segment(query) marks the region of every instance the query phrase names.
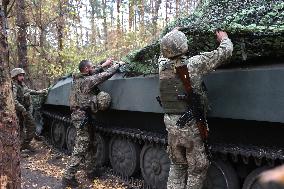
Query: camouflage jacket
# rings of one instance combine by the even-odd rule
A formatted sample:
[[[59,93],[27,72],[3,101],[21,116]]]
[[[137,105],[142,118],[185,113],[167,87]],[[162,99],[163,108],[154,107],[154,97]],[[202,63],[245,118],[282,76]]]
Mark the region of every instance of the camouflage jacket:
[[[28,110],[31,103],[31,100],[30,95],[35,95],[40,94],[38,91],[30,89],[23,83],[20,83],[16,81],[13,81],[12,84],[12,88],[14,101],[15,103],[15,107],[17,111],[22,112],[27,111],[27,108]]]
[[[207,74],[215,70],[217,67],[226,62],[226,60],[232,56],[233,46],[232,41],[228,38],[224,38],[217,49],[210,52],[206,52],[200,53],[201,54],[189,58],[185,57],[186,56],[181,57],[181,64],[186,65],[187,65],[188,70],[193,92],[201,96],[201,102],[204,106],[206,109],[207,105],[206,107],[207,102],[206,93],[203,89],[203,82],[202,77]],[[159,59],[159,71],[160,75],[165,69],[170,69],[174,67],[175,60],[170,60],[163,57]]]
[[[93,95],[97,95],[97,85],[98,85],[103,82],[110,78],[113,74],[114,75],[119,67],[119,64],[115,64],[109,68],[105,71],[101,72],[100,70],[96,71],[91,75],[87,75],[81,74],[73,75],[73,82],[71,90],[70,99],[70,108],[73,109],[81,108],[82,109],[88,108]]]

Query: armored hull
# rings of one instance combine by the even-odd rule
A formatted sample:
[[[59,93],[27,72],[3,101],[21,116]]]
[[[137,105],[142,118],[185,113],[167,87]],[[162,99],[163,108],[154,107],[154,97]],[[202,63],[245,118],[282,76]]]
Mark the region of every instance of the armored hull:
[[[284,130],[284,117],[282,111],[284,107],[284,88],[281,84],[284,79],[284,62],[278,62],[274,65],[245,68],[220,69],[208,75],[204,79],[208,94],[209,103],[208,120],[210,132],[208,143],[209,152],[212,162],[205,185],[209,188],[242,188],[254,188],[253,184],[259,169],[264,166],[277,164],[284,159],[283,148],[284,144],[281,136]],[[158,75],[139,77],[125,78],[120,73],[99,86],[100,90],[108,92],[112,97],[112,104],[110,110],[98,113],[91,121],[94,129],[95,140],[99,145],[98,151],[94,152],[94,156],[99,164],[107,164],[109,161],[113,169],[126,177],[130,177],[134,175],[142,175],[147,184],[154,188],[165,188],[168,175],[170,161],[165,150],[167,143],[167,133],[163,121],[163,110],[159,102],[159,82]],[[72,152],[75,130],[70,121],[69,96],[72,78],[68,77],[59,81],[51,89],[43,109],[45,120],[45,129],[55,146]],[[252,176],[246,177],[250,172]],[[213,179],[218,176],[219,180]]]

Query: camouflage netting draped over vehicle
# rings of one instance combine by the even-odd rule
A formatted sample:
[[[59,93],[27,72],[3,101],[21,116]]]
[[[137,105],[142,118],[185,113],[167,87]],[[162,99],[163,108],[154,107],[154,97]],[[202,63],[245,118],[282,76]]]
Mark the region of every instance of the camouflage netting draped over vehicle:
[[[247,60],[251,60],[258,57],[284,57],[284,4],[283,0],[203,0],[194,13],[188,17],[184,18],[180,18],[169,24],[164,30],[161,35],[161,37],[174,28],[178,26],[183,27],[182,31],[186,34],[189,42],[189,56],[195,55],[201,52],[213,50],[217,47],[215,32],[218,28],[227,31],[234,44],[234,49],[232,62],[239,63],[243,63]],[[157,41],[152,44],[144,48],[129,54],[125,59],[126,62],[130,63],[130,71],[146,73],[155,72],[157,71],[157,67],[156,63],[160,53],[159,41]]]

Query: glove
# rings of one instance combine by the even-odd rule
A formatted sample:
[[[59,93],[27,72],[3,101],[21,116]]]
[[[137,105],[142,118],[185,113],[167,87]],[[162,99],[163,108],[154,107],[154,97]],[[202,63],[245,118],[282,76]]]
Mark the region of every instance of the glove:
[[[43,90],[39,90],[38,93],[39,94],[47,94],[48,93],[48,89],[41,89]]]

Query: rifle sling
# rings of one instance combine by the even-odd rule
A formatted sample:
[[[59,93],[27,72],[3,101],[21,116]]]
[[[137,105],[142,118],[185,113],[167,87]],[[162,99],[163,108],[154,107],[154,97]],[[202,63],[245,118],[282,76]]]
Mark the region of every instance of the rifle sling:
[[[181,65],[183,66],[175,67],[175,68],[178,76],[182,82],[185,90],[187,94],[187,98],[186,99],[188,103],[190,111],[192,110],[192,112],[195,119],[196,117],[197,126],[200,134],[203,141],[206,141],[208,137],[208,131],[205,123],[204,116],[201,109],[200,99],[198,95],[199,94],[194,94],[192,88],[189,75],[188,72],[187,66],[185,65]]]

